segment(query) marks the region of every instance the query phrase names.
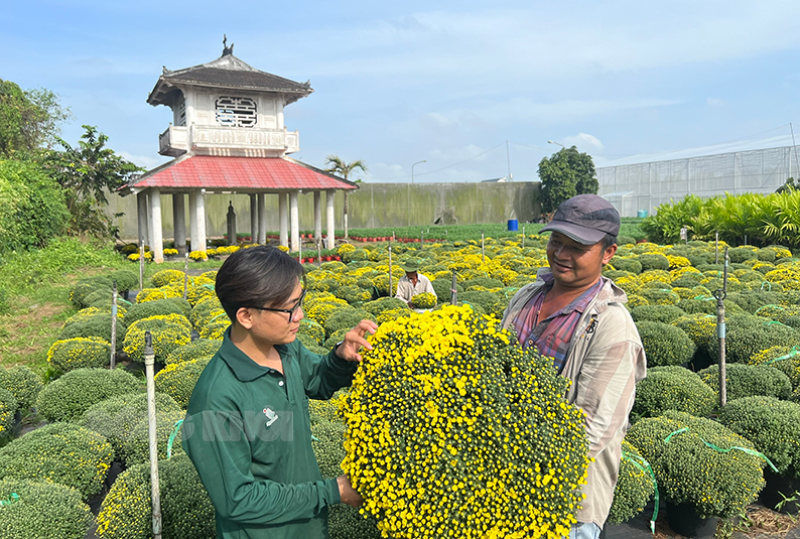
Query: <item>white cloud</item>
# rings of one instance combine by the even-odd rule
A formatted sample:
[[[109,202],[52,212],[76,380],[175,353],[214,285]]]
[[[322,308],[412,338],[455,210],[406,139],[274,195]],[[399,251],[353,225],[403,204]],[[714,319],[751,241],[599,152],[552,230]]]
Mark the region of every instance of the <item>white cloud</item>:
[[[558,140],[567,147],[576,146],[581,151],[585,152],[590,151],[601,151],[605,148],[603,144],[596,136],[581,132],[576,135],[565,137]]]
[[[722,100],[717,98],[712,98],[710,97],[706,99],[706,104],[712,107],[720,107],[724,105],[726,103]]]
[[[117,151],[116,153],[129,161],[133,162],[135,164],[148,170],[155,168],[168,161],[169,159],[162,156],[157,157],[140,155],[134,155],[126,151]]]

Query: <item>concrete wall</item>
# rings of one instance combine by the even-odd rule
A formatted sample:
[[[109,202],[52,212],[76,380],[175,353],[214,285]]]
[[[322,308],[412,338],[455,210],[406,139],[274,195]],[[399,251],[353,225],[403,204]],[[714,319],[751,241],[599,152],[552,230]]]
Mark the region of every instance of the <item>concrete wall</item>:
[[[509,183],[451,183],[427,184],[362,184],[360,189],[348,196],[350,228],[399,227],[413,225],[434,225],[438,218],[442,224],[502,223],[514,218],[522,222],[538,218],[540,209],[539,198],[540,182],[513,182]],[[232,201],[237,214],[237,231],[250,232],[250,209],[248,195],[206,195],[207,234],[210,238],[225,235],[228,203]],[[108,214],[122,213],[126,215],[114,220],[120,228],[120,237],[127,240],[137,238],[136,198],[132,196],[122,197],[111,195]],[[309,192],[299,195],[300,225],[301,230],[313,231],[313,194]],[[277,195],[266,195],[267,229],[274,232],[279,229]],[[172,196],[162,195],[162,220],[165,239],[173,235],[172,209]],[[335,200],[337,230],[343,229],[343,192],[337,192]],[[325,227],[325,195],[322,196],[323,231]],[[188,203],[187,199],[187,228],[188,232]]]

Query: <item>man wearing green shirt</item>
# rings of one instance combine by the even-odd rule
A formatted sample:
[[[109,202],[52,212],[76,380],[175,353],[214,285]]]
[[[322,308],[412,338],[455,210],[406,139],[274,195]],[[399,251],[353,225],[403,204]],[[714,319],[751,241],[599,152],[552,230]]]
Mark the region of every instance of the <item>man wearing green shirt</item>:
[[[305,292],[302,287],[303,269],[299,263],[277,249],[257,247],[238,251],[225,261],[217,276],[216,292],[233,325],[225,333],[222,346],[202,373],[191,398],[184,427],[183,447],[193,462],[216,510],[217,537],[228,539],[313,539],[327,537],[327,506],[340,503],[358,506],[362,501],[346,476],[323,480],[312,449],[308,399],[328,399],[341,387],[349,386],[361,357],[358,352],[361,347],[371,348],[364,336],[377,330],[374,322],[362,321],[329,354],[322,356],[311,353],[295,338],[303,315],[302,302]]]

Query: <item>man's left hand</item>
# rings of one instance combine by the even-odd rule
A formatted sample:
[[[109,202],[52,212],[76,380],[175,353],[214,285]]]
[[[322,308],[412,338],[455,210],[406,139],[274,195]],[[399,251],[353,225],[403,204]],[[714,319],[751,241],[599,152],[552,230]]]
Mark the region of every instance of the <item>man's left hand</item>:
[[[344,360],[361,362],[362,358],[358,351],[363,347],[372,350],[372,347],[366,339],[367,333],[374,334],[378,327],[376,323],[369,320],[363,320],[347,333],[343,341],[335,351],[336,355]]]

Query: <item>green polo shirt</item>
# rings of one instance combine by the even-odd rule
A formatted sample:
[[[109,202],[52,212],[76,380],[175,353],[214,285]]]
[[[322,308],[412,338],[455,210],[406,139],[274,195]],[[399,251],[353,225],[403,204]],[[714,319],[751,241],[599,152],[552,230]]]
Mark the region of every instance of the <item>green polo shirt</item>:
[[[297,340],[289,344],[276,346],[282,360],[284,374],[257,364],[230,341],[230,328],[225,334],[222,346],[203,371],[192,394],[183,428],[183,447],[195,466],[216,510],[217,537],[228,539],[314,539],[327,537],[327,506],[341,502],[336,479],[323,480],[312,448],[308,399],[329,399],[339,388],[350,385],[358,363],[344,361],[332,352],[323,356],[311,353]]]

